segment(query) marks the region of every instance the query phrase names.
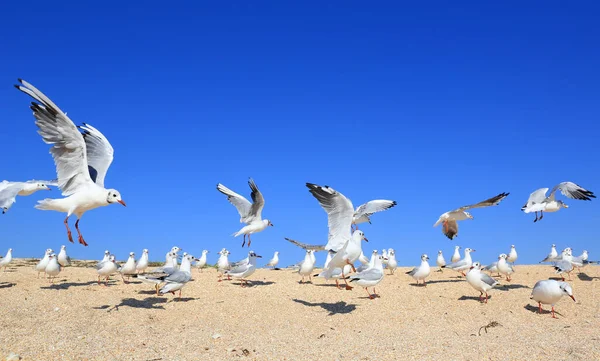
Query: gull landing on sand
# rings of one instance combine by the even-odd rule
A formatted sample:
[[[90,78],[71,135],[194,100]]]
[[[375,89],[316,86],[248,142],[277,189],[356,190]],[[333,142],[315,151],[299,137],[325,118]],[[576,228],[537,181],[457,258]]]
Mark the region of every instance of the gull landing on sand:
[[[568,208],[568,205],[561,201],[555,199],[555,194],[557,190],[560,190],[563,195],[571,199],[591,201],[591,198],[596,198],[593,192],[587,190],[572,182],[562,182],[555,186],[548,197],[546,197],[547,188],[541,188],[531,193],[527,203],[520,209],[526,213],[535,212],[536,217],[533,222],[543,219],[543,212],[556,212],[562,208]],[[541,215],[538,219],[538,211]]]
[[[226,195],[229,202],[235,206],[240,216],[240,223],[244,223],[248,224],[233,235],[235,237],[244,234],[244,239],[242,245],[244,247],[246,240],[246,236],[248,236],[248,247],[250,247],[251,241],[250,235],[262,231],[268,227],[273,225],[268,219],[262,220],[261,215],[265,202],[262,194],[259,190],[254,181],[250,178],[248,183],[252,191],[251,196],[254,203],[250,203],[246,198],[238,194],[221,184],[217,184],[217,190]]]
[[[17,89],[29,95],[36,100],[30,107],[36,119],[36,124],[39,128],[38,132],[42,137],[44,142],[52,145],[50,152],[53,156],[58,177],[58,186],[66,198],[58,199],[47,199],[40,201],[36,208],[43,210],[52,210],[67,213],[64,223],[67,231],[69,241],[73,243],[73,239],[68,224],[68,218],[75,213],[77,219],[75,226],[79,236],[78,240],[81,245],[87,246],[78,226],[81,217],[87,211],[114,203],[126,205],[118,191],[104,188],[104,179],[109,167],[113,160],[113,148],[103,134],[93,127],[84,123],[83,126],[77,127],[67,115],[37,88],[23,80],[19,79],[20,85],[14,85]]]
[[[498,205],[498,204],[511,193],[501,193],[501,194],[478,203],[461,207],[451,211],[449,211],[441,215],[438,220],[432,227],[436,227],[440,224],[443,224],[442,231],[445,236],[451,240],[458,235],[458,226],[457,221],[469,219],[474,219],[472,215],[467,210],[475,208],[494,206]]]

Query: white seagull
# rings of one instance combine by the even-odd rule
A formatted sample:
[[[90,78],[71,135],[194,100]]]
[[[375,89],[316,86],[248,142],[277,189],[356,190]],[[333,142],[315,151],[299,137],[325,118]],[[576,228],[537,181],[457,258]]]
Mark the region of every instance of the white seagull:
[[[109,250],[105,250],[104,254],[103,259],[99,261],[96,265],[96,267],[97,267],[103,263],[109,261],[110,259],[110,254]]]
[[[136,272],[141,273],[142,273],[148,268],[149,262],[149,253],[148,249],[143,249],[142,254],[140,258],[136,264]]]
[[[45,273],[48,275],[50,283],[54,283],[54,278],[60,273],[61,267],[61,266],[58,261],[55,253],[53,253],[49,256],[49,260],[47,265],[45,269]]]
[[[266,265],[266,267],[271,267],[274,269],[276,269],[276,267],[279,262],[279,252],[277,251],[275,252],[274,253],[273,257]]]
[[[555,194],[558,189],[567,198],[579,200],[591,201],[591,198],[596,198],[593,192],[589,191],[578,185],[572,182],[566,182],[558,183],[552,190],[547,198],[546,193],[549,188],[541,188],[531,193],[527,203],[520,209],[526,213],[535,212],[536,217],[533,222],[543,219],[543,212],[555,212],[563,208],[569,208],[563,201],[555,199]],[[540,216],[538,219],[538,212],[540,212]]]
[[[249,263],[235,267],[230,270],[225,272],[225,274],[234,278],[240,279],[240,285],[245,288],[248,282],[247,278],[255,272],[256,268],[256,259],[262,257],[251,251],[249,258]]]
[[[441,250],[440,251],[439,249],[438,254],[436,261],[436,264],[439,268],[439,272],[443,272],[442,269],[446,264],[443,254]],[[458,255],[458,259],[460,259],[460,255]],[[458,248],[457,247],[456,252],[458,252]]]
[[[71,260],[66,251],[66,246],[62,244],[61,249],[58,255],[57,260],[61,267],[61,269],[63,268],[71,265]]]
[[[207,263],[207,254],[210,252],[207,250],[203,250],[201,256],[198,260],[196,264],[197,267],[200,272],[206,265]]]
[[[24,182],[10,182],[5,180],[0,183],[0,209],[2,209],[2,214],[6,213],[16,201],[16,196],[28,196],[40,190],[51,190],[50,185],[55,186],[59,184],[55,181],[31,180]]]
[[[301,276],[302,278],[300,282],[298,283],[304,283],[304,277],[308,277],[311,284],[312,282],[311,274],[314,268],[315,264],[314,251],[312,250],[306,250],[305,258],[304,259],[300,265],[298,272]]]
[[[457,262],[452,263],[447,265],[441,268],[449,268],[461,273],[464,277],[465,275],[465,271],[469,270],[471,267],[473,262],[470,254],[471,252],[475,252],[475,250],[469,248],[465,248],[464,253],[465,254],[463,259]]]
[[[417,285],[419,284],[419,280],[423,280],[423,286],[426,286],[426,282],[425,280],[430,274],[430,266],[428,262],[429,258],[427,254],[423,254],[421,257],[421,264],[410,271],[405,273],[412,277],[417,281]]]
[[[4,271],[6,271],[7,265],[11,263],[12,259],[12,248],[9,248],[7,252],[5,257],[0,259],[0,268],[4,268]]]
[[[374,267],[368,269],[359,273],[350,276],[350,282],[354,282],[360,286],[364,287],[370,299],[373,299],[378,296],[374,287],[382,281],[384,277],[383,264],[383,256],[377,256],[374,263]],[[368,291],[368,287],[373,287],[373,295]]]
[[[488,275],[481,272],[481,266],[479,262],[476,262],[472,264],[468,273],[467,272],[466,278],[467,282],[475,289],[481,293],[479,297],[480,301],[487,303],[489,297],[487,292],[494,287],[500,283]],[[481,298],[485,292],[485,299]]]
[[[232,235],[236,237],[243,234],[244,238],[242,245],[244,247],[246,240],[246,236],[248,236],[248,247],[250,247],[251,241],[250,235],[262,231],[268,227],[274,225],[267,219],[263,219],[261,217],[265,202],[262,194],[259,190],[254,181],[250,178],[248,183],[252,191],[251,196],[254,203],[250,203],[246,198],[238,194],[221,184],[217,184],[217,190],[226,195],[229,202],[235,206],[240,216],[240,223],[246,223],[247,225]]]
[[[552,308],[552,317],[556,319],[554,306],[563,296],[567,295],[576,302],[571,286],[567,283],[554,280],[542,280],[537,282],[533,288],[532,293],[530,298],[538,302],[540,315],[543,311],[542,304],[551,304]]]
[[[555,244],[552,244],[550,253],[547,255],[545,259],[538,263],[551,262],[555,261],[558,256],[558,255]]]
[[[356,269],[356,272],[361,272],[370,268],[374,267],[375,261],[375,259],[378,255],[378,251],[373,249],[371,257],[368,263],[364,264],[363,264]],[[325,268],[327,267],[326,265]]]
[[[136,274],[136,267],[135,254],[134,252],[130,252],[129,257],[125,264],[118,269],[124,283],[128,283],[129,282],[125,280],[124,276],[127,276],[127,280],[132,275]]]
[[[455,249],[453,254],[451,258],[451,262],[454,263],[454,262],[458,262],[461,258],[459,251],[462,248],[459,246],[455,246]]]
[[[35,269],[38,273],[38,279],[39,277],[40,272],[45,272],[46,267],[49,261],[49,257],[53,252],[53,250],[51,249],[47,249],[43,257],[40,261],[35,267]]]
[[[20,84],[15,87],[35,99],[38,103],[32,102],[31,108],[36,119],[36,124],[45,143],[52,145],[50,150],[55,162],[58,179],[58,186],[66,198],[58,199],[46,199],[38,202],[37,209],[57,211],[67,213],[64,223],[66,227],[69,241],[74,242],[68,224],[68,218],[75,213],[77,219],[75,226],[79,236],[78,240],[81,245],[87,246],[78,226],[80,219],[85,212],[99,207],[115,203],[126,205],[118,191],[104,188],[104,179],[109,167],[113,160],[113,148],[103,134],[93,127],[87,124],[77,127],[67,115],[37,88],[23,80],[19,79]]]
[[[219,252],[220,256],[217,262],[217,268],[219,275],[218,283],[222,281],[222,277],[225,273],[225,272],[231,268],[228,258],[228,255],[231,253],[224,248]],[[228,280],[232,279],[228,275]]]
[[[105,277],[105,286],[108,286],[109,276],[118,271],[118,266],[116,263],[114,255],[110,255],[108,261],[102,262],[96,266],[97,271],[98,275],[98,284],[101,285],[101,277]]]
[[[375,213],[383,211],[391,208],[397,205],[396,201],[386,200],[372,200],[357,207],[353,215],[352,222],[351,224],[358,230],[358,224],[367,222],[371,224],[370,216],[371,216]]]
[[[391,249],[388,252],[388,260],[387,267],[386,267],[390,272],[391,275],[393,275],[398,265],[395,254],[395,250]]]
[[[518,257],[515,245],[511,245],[511,248],[506,260],[510,263],[514,263]]]
[[[474,219],[472,215],[466,210],[477,208],[495,206],[498,204],[511,193],[501,193],[501,194],[478,203],[461,207],[451,211],[449,211],[441,215],[438,220],[432,227],[436,227],[441,224],[443,224],[442,231],[445,236],[451,240],[458,235],[458,226],[457,221],[469,219]]]
[[[497,271],[500,273],[505,275],[507,281],[511,281],[511,274],[515,272],[511,264],[507,262],[507,255],[505,254],[500,254],[498,258],[497,267]]]

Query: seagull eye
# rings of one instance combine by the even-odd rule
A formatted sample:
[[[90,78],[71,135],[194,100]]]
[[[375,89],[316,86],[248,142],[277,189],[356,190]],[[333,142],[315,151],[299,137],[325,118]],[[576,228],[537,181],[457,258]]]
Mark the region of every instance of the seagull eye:
[[[117,195],[115,194],[113,194],[113,197],[117,197]]]

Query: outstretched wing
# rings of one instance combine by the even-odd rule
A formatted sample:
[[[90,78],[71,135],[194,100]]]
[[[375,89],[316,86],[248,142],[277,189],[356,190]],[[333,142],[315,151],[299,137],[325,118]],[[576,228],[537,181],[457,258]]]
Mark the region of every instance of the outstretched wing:
[[[259,190],[252,178],[250,178],[248,183],[252,191],[251,195],[253,202],[250,211],[249,218],[248,222],[251,222],[255,220],[261,220],[261,214],[265,204],[264,199],[262,194]]]
[[[550,193],[549,199],[554,200],[555,198],[555,194],[556,190],[560,190],[563,195],[569,198],[578,200],[582,200],[591,201],[591,198],[597,198],[593,193],[574,183],[570,182],[562,182],[555,186]]]
[[[478,203],[461,207],[451,212],[453,212],[464,211],[469,209],[486,207],[498,205],[503,199],[507,197],[510,193],[502,193],[495,196],[493,197],[485,200]]]
[[[389,209],[397,205],[396,201],[386,200],[373,200],[361,205],[357,208],[353,218],[358,219],[364,216],[369,217],[373,214],[379,212]]]
[[[311,193],[319,202],[322,207],[328,214],[328,227],[329,229],[328,242],[325,249],[337,251],[343,247],[346,242],[350,240],[351,234],[351,228],[354,211],[352,204],[344,195],[327,186],[323,187],[315,184],[305,183]]]
[[[16,201],[16,197],[23,188],[24,183],[20,182],[12,183],[0,190],[0,209],[2,209],[2,214],[6,213],[6,212],[12,205]]]
[[[77,127],[83,131],[83,137],[86,144],[87,152],[88,167],[91,179],[97,184],[102,187],[104,187],[104,180],[107,172],[114,158],[114,152],[113,148],[105,136],[95,128],[88,124],[84,123],[82,126]]]
[[[302,243],[298,241],[287,238],[285,238],[285,239],[293,244],[302,248],[306,250],[320,251],[324,251],[325,249],[325,245],[311,245]]]
[[[234,192],[228,188],[223,185],[219,183],[217,186],[217,190],[226,195],[229,202],[235,206],[238,211],[240,215],[240,223],[246,222],[247,224],[247,219],[250,213],[251,207],[252,209],[252,204],[244,197]]]
[[[36,119],[36,124],[39,128],[38,132],[42,137],[45,143],[52,145],[50,152],[54,159],[58,177],[58,185],[65,197],[73,194],[83,185],[92,182],[88,169],[88,164],[86,152],[86,144],[82,135],[69,117],[38,89],[24,80],[19,79],[20,85],[14,85],[17,89],[29,95],[39,103],[32,102],[31,108]]]

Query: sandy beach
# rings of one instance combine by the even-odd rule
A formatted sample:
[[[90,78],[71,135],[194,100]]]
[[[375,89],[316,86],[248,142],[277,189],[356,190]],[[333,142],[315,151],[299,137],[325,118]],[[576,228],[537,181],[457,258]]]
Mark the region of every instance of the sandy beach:
[[[581,275],[573,274],[571,283],[577,303],[565,296],[557,305],[558,319],[552,319],[548,311],[540,315],[529,295],[536,281],[556,276],[550,266],[517,266],[513,280],[492,291],[489,304],[480,304],[478,293],[453,271],[433,272],[426,287],[412,285],[412,278],[404,274],[409,268],[399,268],[394,275],[386,277],[377,289],[381,297],[370,301],[362,287],[349,291],[336,289],[334,283],[315,278],[314,284],[298,284],[299,276],[291,270],[259,270],[252,276],[252,287],[241,288],[236,281],[217,282],[217,273],[215,269],[193,270],[193,281],[187,284],[179,302],[171,295],[157,298],[151,285],[134,280],[129,285],[114,276],[107,287],[97,286],[94,268],[71,267],[62,272],[53,286],[37,276],[30,261],[16,260],[6,272],[0,272],[0,294],[1,304],[0,351],[2,359],[12,352],[21,356],[23,360],[275,360],[533,360],[600,360],[600,267],[588,266]]]

